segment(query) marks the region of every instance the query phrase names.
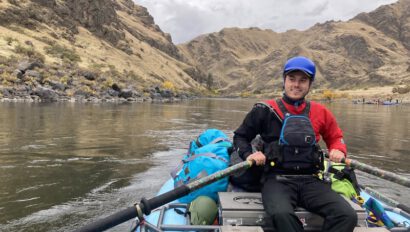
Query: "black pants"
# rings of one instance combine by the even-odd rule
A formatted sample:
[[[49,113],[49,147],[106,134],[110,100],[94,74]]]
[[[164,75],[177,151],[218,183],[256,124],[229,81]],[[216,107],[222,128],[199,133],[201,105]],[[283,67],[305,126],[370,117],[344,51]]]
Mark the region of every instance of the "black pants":
[[[267,178],[262,189],[262,197],[265,210],[272,219],[276,230],[280,232],[291,232],[304,231],[303,226],[301,222],[296,215],[294,211],[297,206],[303,207],[310,212],[316,213],[325,219],[322,229],[322,231],[335,232],[352,232],[357,223],[357,217],[356,213],[346,200],[331,189],[330,185],[325,183],[313,176],[307,176],[295,178],[281,178],[273,176]]]

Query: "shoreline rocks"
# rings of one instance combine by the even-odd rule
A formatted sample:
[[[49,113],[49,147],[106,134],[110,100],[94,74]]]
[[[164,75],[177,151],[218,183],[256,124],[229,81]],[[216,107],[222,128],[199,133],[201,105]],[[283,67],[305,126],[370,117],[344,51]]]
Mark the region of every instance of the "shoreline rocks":
[[[194,99],[198,97],[187,93],[174,93],[173,91],[166,89],[162,89],[158,87],[153,87],[148,89],[144,89],[142,94],[132,88],[122,89],[109,89],[100,93],[97,93],[93,95],[83,91],[80,89],[74,92],[73,96],[68,96],[66,92],[64,92],[65,88],[55,88],[55,86],[38,86],[34,88],[31,86],[25,85],[21,85],[16,87],[0,87],[0,102],[91,102],[96,103],[109,102],[113,103],[132,102],[162,102],[160,103],[176,102]]]
[[[2,82],[0,86],[0,102],[173,102],[196,98],[194,94],[186,92],[178,92],[157,86],[146,87],[138,86],[138,83],[124,81],[123,78],[108,73],[96,72],[88,70],[84,70],[77,67],[51,66],[46,66],[42,63],[37,61],[23,60],[14,65],[12,65],[6,70],[1,70],[2,74],[1,78]]]

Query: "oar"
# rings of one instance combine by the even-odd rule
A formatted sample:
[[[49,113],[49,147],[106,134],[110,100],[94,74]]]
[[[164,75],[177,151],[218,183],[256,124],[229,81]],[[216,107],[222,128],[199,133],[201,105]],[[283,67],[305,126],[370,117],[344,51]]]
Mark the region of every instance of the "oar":
[[[380,169],[376,167],[365,164],[356,160],[354,160],[347,158],[343,158],[340,163],[345,163],[346,165],[359,170],[379,177],[393,182],[407,187],[410,187],[410,179],[407,178],[385,170]]]
[[[386,196],[370,187],[368,187],[360,185],[360,188],[366,191],[369,195],[381,200],[381,201],[386,203],[386,204],[397,208],[392,208],[391,210],[404,216],[405,217],[410,218],[410,207],[400,203],[397,201]]]
[[[407,178],[388,171],[380,169],[379,168],[368,165],[356,160],[353,160],[349,158],[342,158],[341,163],[345,163],[348,166],[359,170],[376,176],[407,187],[410,187],[410,180]],[[322,151],[326,158],[329,158],[329,155],[326,150],[322,149],[321,151]]]
[[[225,169],[182,186],[178,187],[173,190],[149,199],[142,198],[141,202],[137,203],[132,206],[125,209],[105,218],[89,224],[75,231],[80,232],[103,231],[113,227],[136,217],[143,220],[143,215],[149,215],[151,212],[151,210],[168,203],[173,201],[209,184],[240,171],[247,169],[253,165],[252,161],[245,161],[229,167]]]

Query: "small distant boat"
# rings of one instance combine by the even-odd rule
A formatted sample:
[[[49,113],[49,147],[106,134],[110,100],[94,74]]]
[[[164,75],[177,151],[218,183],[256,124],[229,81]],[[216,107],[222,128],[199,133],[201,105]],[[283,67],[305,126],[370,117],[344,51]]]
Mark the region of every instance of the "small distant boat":
[[[373,101],[371,100],[363,102],[359,100],[355,100],[351,102],[353,102],[353,104],[362,104],[379,105],[398,105],[401,104],[397,101]]]
[[[386,101],[382,102],[382,105],[399,105],[399,102],[395,101]]]

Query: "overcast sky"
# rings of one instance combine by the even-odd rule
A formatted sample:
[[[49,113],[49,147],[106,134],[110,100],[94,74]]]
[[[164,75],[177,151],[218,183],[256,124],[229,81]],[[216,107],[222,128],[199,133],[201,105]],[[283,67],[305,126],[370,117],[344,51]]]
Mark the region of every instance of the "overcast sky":
[[[220,31],[224,27],[239,27],[243,28],[252,27],[258,27],[264,29],[271,29],[277,32],[283,32],[289,29],[295,29],[304,30],[312,26],[317,23],[322,23],[329,20],[347,20],[362,12],[368,12],[373,10],[382,5],[389,4],[397,1],[395,0],[133,0],[138,4],[146,7],[153,18],[163,31],[171,34],[174,43],[179,44],[190,40],[202,34]]]

